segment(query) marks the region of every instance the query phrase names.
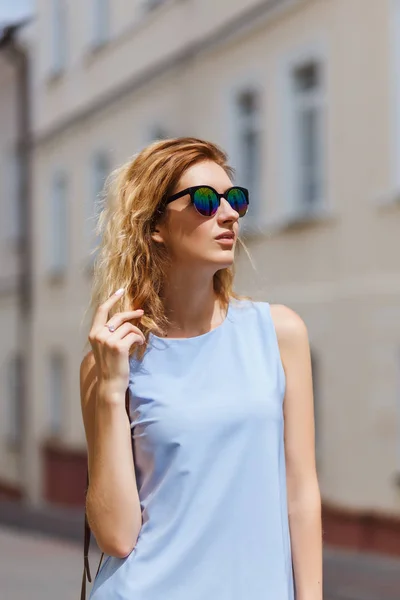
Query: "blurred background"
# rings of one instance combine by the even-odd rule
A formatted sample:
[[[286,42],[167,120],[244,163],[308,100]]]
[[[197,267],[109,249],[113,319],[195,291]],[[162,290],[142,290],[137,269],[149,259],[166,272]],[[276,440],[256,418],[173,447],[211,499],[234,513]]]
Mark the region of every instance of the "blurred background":
[[[400,0],[61,0],[0,0],[0,449],[0,595],[2,599],[77,599],[81,581],[86,453],[79,394],[79,369],[89,324],[81,321],[89,301],[95,244],[94,225],[101,203],[101,191],[108,172],[152,140],[189,134],[219,143],[228,153],[238,183],[250,188],[252,201],[241,232],[254,260],[254,268],[245,255],[238,257],[237,290],[259,300],[286,304],[298,312],[307,324],[312,351],[318,471],[323,503],[325,600],[398,600],[400,596]],[[94,571],[99,554],[93,542],[91,564]]]

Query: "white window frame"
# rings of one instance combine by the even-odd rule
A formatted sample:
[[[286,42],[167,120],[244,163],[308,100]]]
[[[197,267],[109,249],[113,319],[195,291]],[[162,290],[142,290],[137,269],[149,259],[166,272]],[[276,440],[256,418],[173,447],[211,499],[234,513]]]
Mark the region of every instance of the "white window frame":
[[[47,370],[48,374],[47,381],[48,388],[47,393],[47,432],[50,437],[59,437],[63,434],[65,413],[66,363],[64,354],[59,351],[51,351],[48,356]]]
[[[279,90],[282,101],[281,126],[282,136],[281,141],[280,182],[281,214],[284,219],[295,220],[300,220],[326,213],[330,211],[327,180],[327,155],[328,149],[327,122],[327,71],[328,65],[326,45],[321,39],[312,43],[294,49],[283,57],[280,72],[280,83]],[[299,200],[299,182],[300,176],[297,165],[295,132],[296,128],[293,89],[293,76],[296,70],[310,63],[317,63],[320,70],[321,90],[315,94],[313,102],[318,105],[321,111],[321,117],[323,132],[323,138],[321,142],[321,166],[323,186],[323,194],[312,209],[302,206]]]
[[[111,4],[110,0],[91,0],[90,4],[91,16],[91,43],[94,48],[100,47],[110,39],[110,20]]]
[[[50,69],[52,76],[56,76],[62,73],[66,66],[67,58],[67,17],[66,0],[51,0],[51,18],[50,33],[51,37],[50,46],[50,58],[51,62]]]
[[[266,196],[265,185],[265,170],[268,168],[264,161],[265,133],[264,123],[266,122],[265,107],[265,89],[261,83],[261,75],[257,72],[241,78],[227,88],[227,101],[224,106],[228,106],[228,124],[227,131],[228,135],[227,144],[229,162],[235,170],[234,184],[247,186],[241,178],[241,161],[240,136],[238,116],[238,99],[241,94],[251,90],[259,95],[259,112],[256,120],[259,139],[259,167],[258,180],[250,191],[250,204],[253,200],[253,211],[241,219],[241,233],[244,235],[248,234],[261,233],[266,225],[266,204],[263,200]]]
[[[51,183],[50,198],[50,205],[48,227],[48,238],[49,242],[48,253],[48,269],[51,276],[63,274],[66,270],[68,265],[69,241],[68,237],[69,229],[68,198],[68,191],[69,183],[67,175],[64,171],[59,170],[54,173]]]

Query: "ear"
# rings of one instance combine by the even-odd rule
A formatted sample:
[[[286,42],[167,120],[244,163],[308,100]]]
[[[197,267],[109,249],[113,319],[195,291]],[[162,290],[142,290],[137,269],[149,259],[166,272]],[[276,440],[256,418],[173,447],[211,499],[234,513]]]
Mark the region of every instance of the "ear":
[[[155,226],[152,231],[151,236],[154,242],[159,243],[164,243],[164,239],[162,231],[160,227],[159,226]]]

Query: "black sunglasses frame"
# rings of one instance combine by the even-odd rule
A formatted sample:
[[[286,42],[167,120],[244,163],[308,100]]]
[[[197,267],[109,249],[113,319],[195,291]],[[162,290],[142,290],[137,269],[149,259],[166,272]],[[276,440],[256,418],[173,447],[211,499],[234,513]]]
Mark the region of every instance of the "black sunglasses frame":
[[[249,202],[249,190],[246,188],[238,186],[233,186],[227,189],[224,193],[220,193],[215,190],[212,186],[206,185],[199,185],[187,188],[167,198],[164,204],[164,206],[175,200],[188,194],[190,195],[191,202],[196,208],[195,204],[194,195],[198,189],[207,188],[213,191],[219,200],[219,206],[220,204],[221,198],[225,198],[229,202],[226,197],[231,189],[238,189],[244,194],[248,208]],[[208,218],[215,215],[203,215],[198,211],[201,216]],[[240,215],[243,217],[244,215]]]

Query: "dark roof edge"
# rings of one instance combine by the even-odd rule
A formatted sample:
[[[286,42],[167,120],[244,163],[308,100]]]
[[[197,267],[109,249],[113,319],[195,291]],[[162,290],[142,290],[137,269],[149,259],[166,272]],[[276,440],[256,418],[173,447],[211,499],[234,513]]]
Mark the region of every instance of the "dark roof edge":
[[[0,49],[6,46],[15,41],[15,37],[18,31],[32,20],[32,17],[25,17],[25,18],[15,22],[7,23],[0,23]]]

